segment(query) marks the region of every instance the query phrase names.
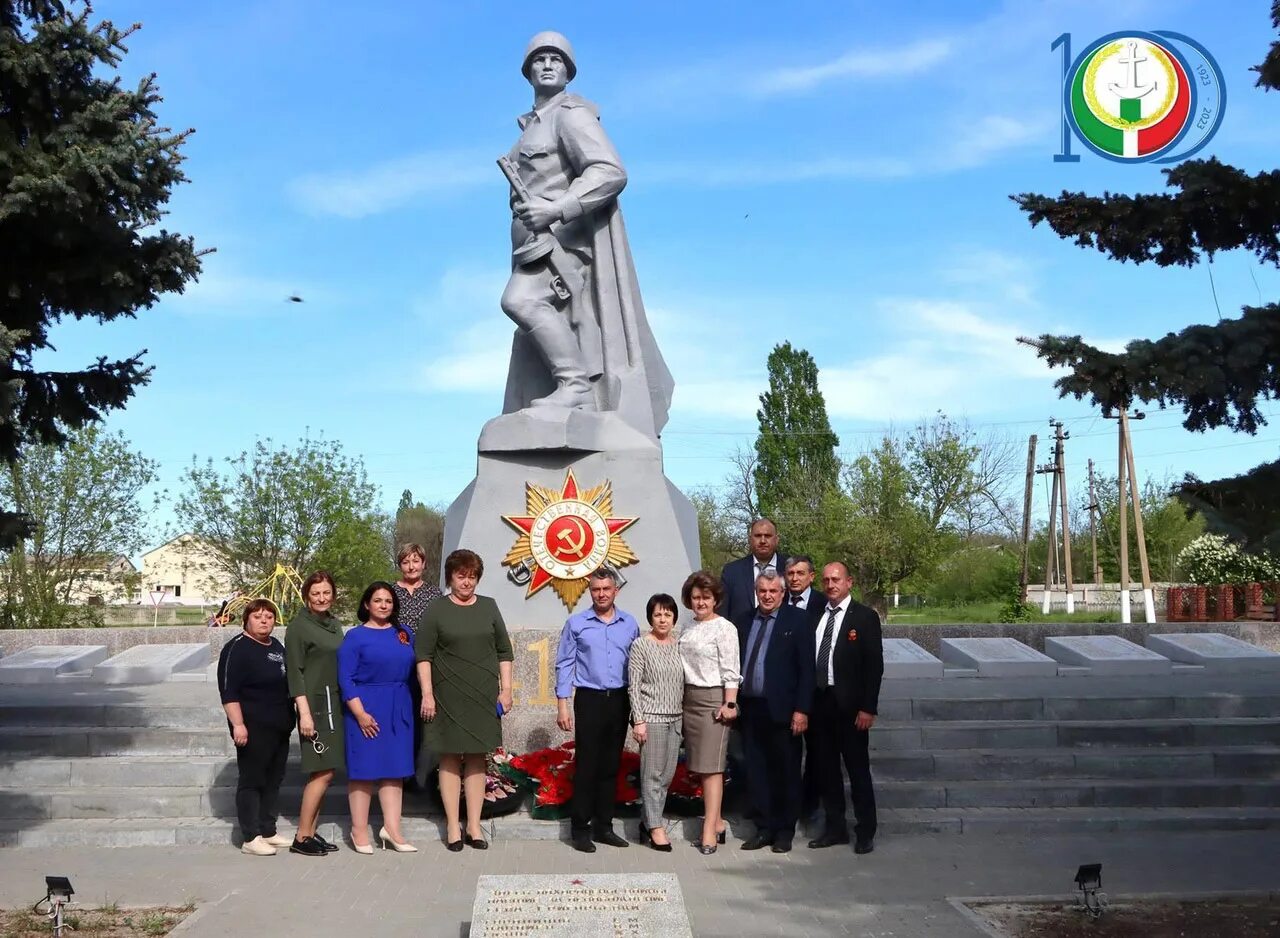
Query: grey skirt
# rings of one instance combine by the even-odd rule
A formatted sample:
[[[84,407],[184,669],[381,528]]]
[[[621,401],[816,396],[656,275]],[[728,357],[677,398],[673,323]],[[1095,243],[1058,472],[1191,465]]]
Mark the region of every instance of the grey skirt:
[[[683,700],[683,724],[686,748],[688,753],[687,766],[689,771],[701,775],[722,773],[725,769],[729,736],[729,725],[715,721],[715,714],[724,703],[724,692],[722,687],[702,687],[686,685]]]

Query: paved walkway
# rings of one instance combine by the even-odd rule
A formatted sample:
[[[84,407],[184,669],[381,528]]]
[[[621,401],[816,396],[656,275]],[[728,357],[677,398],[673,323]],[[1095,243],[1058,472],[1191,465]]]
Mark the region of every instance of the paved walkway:
[[[696,935],[741,937],[759,935],[811,936],[852,935],[861,938],[971,938],[979,934],[944,901],[949,896],[1067,893],[1078,864],[1102,861],[1104,886],[1109,893],[1269,890],[1280,888],[1280,833],[1261,831],[1196,833],[1142,833],[1024,838],[972,835],[921,835],[880,839],[874,854],[857,858],[847,847],[810,852],[801,843],[792,854],[743,853],[733,841],[708,858],[682,843],[666,856],[637,846],[584,856],[557,842],[495,842],[489,851],[449,854],[440,843],[420,843],[420,854],[359,856],[348,849],[320,860],[282,854],[271,858],[247,858],[231,847],[29,849],[0,851],[0,905],[30,905],[41,894],[44,874],[68,874],[85,906],[113,902],[125,905],[198,903],[198,911],[181,938],[214,938],[259,934],[321,938],[367,934],[466,937],[477,876],[483,873],[675,872],[679,876]]]

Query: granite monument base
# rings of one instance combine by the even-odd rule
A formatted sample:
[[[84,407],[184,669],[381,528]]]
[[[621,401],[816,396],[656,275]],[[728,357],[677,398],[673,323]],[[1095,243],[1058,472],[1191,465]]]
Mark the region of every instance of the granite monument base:
[[[664,477],[661,446],[623,422],[616,414],[575,411],[555,419],[528,412],[503,415],[487,423],[480,437],[476,478],[447,510],[443,553],[464,547],[479,553],[486,566],[478,592],[495,598],[509,628],[559,631],[570,611],[550,583],[531,594],[529,577],[502,565],[521,533],[502,517],[526,515],[526,488],[530,483],[562,494],[568,473],[572,469],[580,494],[610,482],[613,496],[606,517],[636,519],[618,534],[638,560],[617,567],[624,584],[616,602],[642,620],[646,601],[655,592],[678,595],[686,576],[701,565],[696,512],[686,497]],[[587,609],[590,598],[583,592],[571,611]]]

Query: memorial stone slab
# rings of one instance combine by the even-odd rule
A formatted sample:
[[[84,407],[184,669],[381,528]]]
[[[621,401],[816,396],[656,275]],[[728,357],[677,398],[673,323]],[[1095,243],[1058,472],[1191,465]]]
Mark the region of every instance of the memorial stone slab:
[[[1112,635],[1088,635],[1084,636],[1049,637],[1045,638],[1045,653],[1065,665],[1088,667],[1093,675],[1117,676],[1157,674],[1167,675],[1172,673],[1172,661],[1160,654],[1121,637]]]
[[[946,664],[962,668],[976,669],[981,677],[1056,677],[1058,664],[1055,660],[1012,638],[943,638],[941,642],[942,658]]]
[[[692,938],[692,930],[677,877],[673,874],[534,874],[526,875],[481,875],[478,880],[469,933],[472,938],[515,938],[519,936],[601,938]]]
[[[884,675],[885,679],[942,678],[944,674],[943,662],[916,643],[908,639],[883,639]]]
[[[202,672],[210,664],[210,652],[208,644],[156,644],[136,645],[106,660],[94,667],[92,674],[94,680],[110,684],[137,684],[158,683],[170,680],[174,674],[188,672]]]
[[[68,646],[35,646],[22,650],[0,660],[0,683],[36,684],[46,682],[62,674],[89,670],[107,658],[108,651],[105,645]]]
[[[1280,673],[1280,654],[1233,637],[1217,633],[1173,633],[1169,634],[1151,634],[1146,637],[1146,647],[1181,663],[1203,666],[1210,673]]]

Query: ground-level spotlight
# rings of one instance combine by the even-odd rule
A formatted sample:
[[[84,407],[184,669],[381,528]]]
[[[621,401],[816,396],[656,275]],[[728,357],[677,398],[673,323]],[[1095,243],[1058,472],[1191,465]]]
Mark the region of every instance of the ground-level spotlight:
[[[37,902],[34,908],[36,912],[42,911],[41,907],[47,903],[48,908],[47,915],[52,920],[53,934],[58,938],[62,938],[67,927],[63,921],[63,912],[65,905],[71,902],[74,890],[68,877],[62,876],[46,876],[46,896]]]
[[[1108,896],[1101,891],[1101,863],[1080,865],[1074,880],[1081,894],[1079,898],[1082,904],[1082,909],[1095,918],[1100,917],[1108,903]]]

